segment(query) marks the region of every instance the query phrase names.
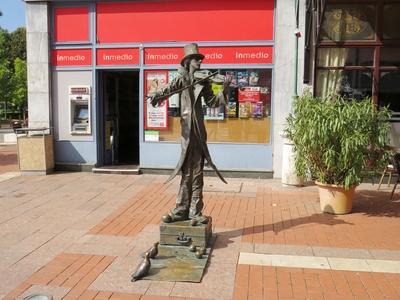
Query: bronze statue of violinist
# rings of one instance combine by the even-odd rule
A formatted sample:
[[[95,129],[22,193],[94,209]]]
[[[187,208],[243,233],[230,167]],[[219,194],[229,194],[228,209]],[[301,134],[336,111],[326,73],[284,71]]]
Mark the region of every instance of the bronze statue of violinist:
[[[208,219],[202,215],[203,203],[203,175],[204,161],[206,160],[208,164],[225,184],[226,182],[212,161],[210,155],[206,142],[207,140],[207,135],[204,123],[202,108],[202,98],[207,106],[216,107],[226,103],[228,88],[230,81],[221,76],[217,77],[204,71],[199,71],[204,55],[199,53],[197,44],[194,43],[184,46],[184,56],[181,62],[181,66],[178,71],[177,77],[159,91],[151,95],[148,95],[153,106],[157,105],[169,96],[173,94],[179,93],[181,122],[181,157],[175,169],[167,181],[172,180],[180,170],[182,176],[178,196],[177,194],[176,205],[170,212],[163,216],[162,220],[166,223],[191,219],[199,223],[207,223]],[[223,87],[217,96],[212,92],[210,79],[214,76],[214,80],[222,80]]]

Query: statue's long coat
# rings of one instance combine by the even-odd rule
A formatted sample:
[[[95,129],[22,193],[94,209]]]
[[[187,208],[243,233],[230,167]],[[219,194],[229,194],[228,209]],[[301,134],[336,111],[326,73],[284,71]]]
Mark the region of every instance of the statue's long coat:
[[[202,98],[207,106],[216,107],[225,102],[224,95],[222,91],[217,95],[214,95],[209,81],[205,81],[183,90],[184,91],[179,92],[181,120],[181,154],[180,159],[175,169],[167,181],[167,182],[173,179],[181,169],[186,158],[191,138],[197,138],[202,149],[197,149],[203,152],[204,157],[208,163],[208,164],[217,174],[223,182],[226,182],[212,161],[210,155],[206,142],[207,140],[207,134],[204,123],[204,119],[202,109]],[[156,93],[156,98],[163,100],[163,95],[169,94],[191,84],[191,82],[188,71],[185,68],[181,67],[178,71],[176,78],[172,80],[169,84],[160,91]]]

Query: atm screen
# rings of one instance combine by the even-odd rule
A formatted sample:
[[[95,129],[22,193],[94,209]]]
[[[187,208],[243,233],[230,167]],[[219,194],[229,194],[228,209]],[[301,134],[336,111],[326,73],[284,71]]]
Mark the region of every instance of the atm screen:
[[[88,106],[86,105],[82,106],[77,106],[75,109],[75,118],[74,122],[77,123],[84,123],[88,121]]]

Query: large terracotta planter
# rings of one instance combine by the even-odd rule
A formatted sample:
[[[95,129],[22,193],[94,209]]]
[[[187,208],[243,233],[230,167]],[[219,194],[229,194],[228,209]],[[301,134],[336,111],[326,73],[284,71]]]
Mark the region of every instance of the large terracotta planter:
[[[352,204],[356,187],[354,186],[347,190],[340,186],[328,184],[324,184],[316,181],[319,191],[321,210],[324,212],[334,214],[346,214],[351,212],[352,208]]]

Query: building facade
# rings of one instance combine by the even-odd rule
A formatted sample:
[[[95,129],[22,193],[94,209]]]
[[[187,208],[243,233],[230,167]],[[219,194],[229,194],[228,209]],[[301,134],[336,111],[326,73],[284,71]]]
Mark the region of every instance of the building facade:
[[[180,151],[179,100],[172,95],[163,106],[154,108],[146,102],[146,94],[173,79],[179,66],[185,44],[196,41],[205,57],[202,68],[232,77],[228,105],[213,109],[204,107],[204,116],[207,129],[210,152],[218,168],[224,171],[272,175],[279,178],[282,171],[282,130],[294,96],[303,89],[307,2],[302,0],[197,1],[193,0],[125,1],[42,1],[26,0],[28,63],[28,103],[30,127],[51,127],[54,138],[55,165],[61,167],[89,167],[118,164],[137,164],[142,169],[172,169],[179,159]],[[211,84],[216,93],[222,86],[216,81]]]

